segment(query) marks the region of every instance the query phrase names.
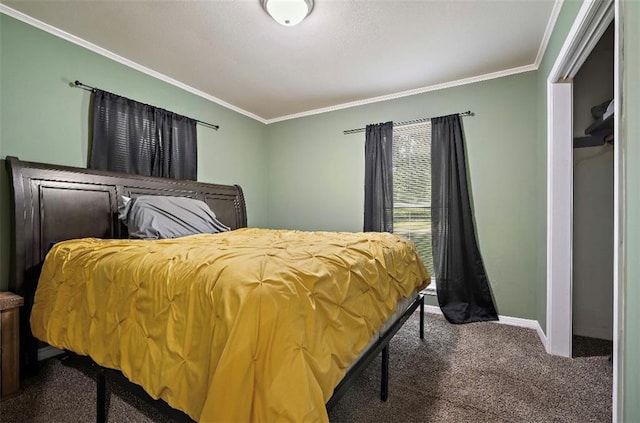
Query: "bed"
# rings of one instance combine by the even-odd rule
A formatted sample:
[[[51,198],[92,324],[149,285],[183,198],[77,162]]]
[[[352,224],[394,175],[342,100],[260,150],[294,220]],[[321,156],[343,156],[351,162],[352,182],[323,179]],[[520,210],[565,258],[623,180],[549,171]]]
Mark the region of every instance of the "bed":
[[[327,413],[367,364],[381,351],[383,359],[382,399],[387,399],[388,341],[415,309],[425,304],[420,292],[429,278],[413,249],[395,248],[406,241],[389,234],[359,234],[264,230],[247,227],[246,208],[241,187],[135,176],[26,162],[8,156],[7,163],[12,176],[14,204],[13,275],[17,292],[25,297],[21,326],[22,368],[28,374],[37,369],[37,342],[30,330],[50,344],[90,357],[98,366],[98,420],[104,420],[104,375],[119,381],[126,379],[143,387],[147,395],[185,413],[181,417],[207,421],[327,421]],[[175,240],[129,241],[127,230],[117,218],[118,203],[123,196],[133,198],[150,195],[196,198],[205,202],[232,231],[214,235],[202,234]],[[139,263],[128,269],[122,250],[131,256],[154,257],[153,263],[165,263],[154,275],[144,275],[130,284],[128,294],[117,294],[125,282],[116,282],[116,273],[133,280]],[[201,273],[199,283],[184,282],[178,275]],[[188,256],[205,265],[184,264],[178,256]],[[326,269],[337,264],[347,270],[339,276]],[[40,272],[37,308],[31,314]],[[206,258],[230,256],[230,262]],[[173,275],[167,268],[183,269]],[[250,276],[238,271],[248,267]],[[291,261],[296,257],[304,263]]]

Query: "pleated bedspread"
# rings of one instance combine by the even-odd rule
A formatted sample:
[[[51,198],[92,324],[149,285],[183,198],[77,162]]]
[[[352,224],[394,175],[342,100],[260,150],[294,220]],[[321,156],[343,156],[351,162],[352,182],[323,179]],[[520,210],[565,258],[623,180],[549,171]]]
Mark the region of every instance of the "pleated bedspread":
[[[160,398],[196,420],[210,422],[328,422],[325,404],[351,363],[395,309],[398,300],[425,286],[429,277],[411,242],[388,233],[341,233],[251,229],[246,228],[219,234],[206,234],[160,241],[80,239],[56,243],[45,260],[30,321],[35,336],[51,345],[88,356],[102,366],[121,370],[127,378],[143,387],[153,398]]]

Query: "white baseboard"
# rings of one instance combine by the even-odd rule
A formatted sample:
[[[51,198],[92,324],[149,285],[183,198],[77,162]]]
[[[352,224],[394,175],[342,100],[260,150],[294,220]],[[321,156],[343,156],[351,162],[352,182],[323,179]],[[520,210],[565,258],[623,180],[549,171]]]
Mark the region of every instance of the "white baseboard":
[[[548,349],[548,344],[546,335],[540,325],[536,320],[536,323],[538,323],[537,326],[536,330],[546,352]]]
[[[53,357],[63,354],[64,354],[64,351],[51,346],[45,346],[47,347],[39,348],[38,351],[38,361],[40,361]]]
[[[441,309],[437,306],[427,305],[425,304],[424,308],[426,313],[428,313],[442,315],[442,313]]]
[[[536,330],[537,333],[546,351],[547,340],[546,336],[539,323],[537,320],[534,320],[500,315],[498,321],[493,323],[503,324],[508,325],[526,328]],[[425,312],[435,314],[442,315],[441,307],[429,305],[425,305]]]

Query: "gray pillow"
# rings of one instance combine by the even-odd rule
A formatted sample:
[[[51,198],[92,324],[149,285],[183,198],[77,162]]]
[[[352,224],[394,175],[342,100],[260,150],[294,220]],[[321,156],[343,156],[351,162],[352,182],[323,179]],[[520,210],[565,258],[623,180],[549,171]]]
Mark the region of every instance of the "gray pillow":
[[[230,228],[219,221],[213,211],[202,201],[186,197],[144,195],[133,198],[123,197],[119,207],[119,217],[127,227],[130,238],[149,239],[160,239],[173,238],[202,233],[217,233],[230,230]]]

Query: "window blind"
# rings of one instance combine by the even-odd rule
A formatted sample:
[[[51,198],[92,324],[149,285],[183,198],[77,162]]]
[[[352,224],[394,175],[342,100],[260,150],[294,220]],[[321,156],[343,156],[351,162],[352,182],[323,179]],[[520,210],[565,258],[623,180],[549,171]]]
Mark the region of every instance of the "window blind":
[[[431,238],[431,122],[425,122],[416,124],[397,127],[393,128],[393,148],[392,152],[393,168],[394,218],[394,232],[403,236],[413,241],[423,262],[433,276],[433,264]]]

